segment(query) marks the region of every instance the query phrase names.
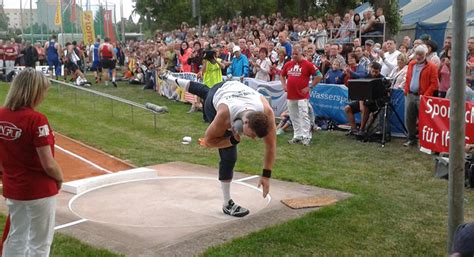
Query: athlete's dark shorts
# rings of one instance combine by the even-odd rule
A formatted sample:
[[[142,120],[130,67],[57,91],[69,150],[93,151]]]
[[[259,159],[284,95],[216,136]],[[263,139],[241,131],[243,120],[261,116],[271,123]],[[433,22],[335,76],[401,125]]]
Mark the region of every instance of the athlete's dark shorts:
[[[107,69],[115,69],[116,65],[116,64],[115,60],[111,59],[103,59],[102,58],[101,63],[102,68]]]
[[[213,104],[213,98],[217,90],[223,86],[224,82],[219,83],[215,85],[211,88],[201,83],[197,82],[190,82],[188,92],[198,96],[204,100],[203,110],[210,123],[213,121],[217,113],[215,108]],[[237,159],[237,145],[232,146],[227,148],[219,148],[220,161],[219,164],[219,180],[231,180],[233,177],[233,170],[235,166]],[[232,132],[227,130],[223,136],[226,137],[230,137],[232,134]]]
[[[75,71],[79,69],[79,66],[76,64],[70,61],[69,61],[65,63],[65,68],[67,68],[70,72],[74,73]]]
[[[97,60],[95,62],[94,60],[90,69],[90,71],[95,71],[102,72],[102,67],[101,63]]]
[[[349,105],[351,109],[353,114],[361,112],[360,107],[359,101],[352,101]],[[373,112],[377,111],[378,108],[376,103],[373,101],[364,101],[364,105],[369,108],[369,112]]]

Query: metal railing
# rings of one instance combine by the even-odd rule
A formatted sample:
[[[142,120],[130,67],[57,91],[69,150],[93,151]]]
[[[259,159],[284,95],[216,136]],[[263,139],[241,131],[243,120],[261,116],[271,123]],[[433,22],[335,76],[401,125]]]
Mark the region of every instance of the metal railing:
[[[69,83],[50,78],[49,80],[55,83],[86,92],[90,93],[93,95],[102,97],[111,100],[111,110],[112,118],[114,115],[114,102],[118,102],[130,106],[132,123],[134,122],[134,108],[136,108],[147,111],[153,114],[153,121],[155,131],[157,128],[157,115],[161,113],[149,109],[144,105],[125,99],[112,95],[87,88],[79,86]],[[77,105],[77,91],[74,91],[74,101]],[[95,109],[95,104],[94,107]]]

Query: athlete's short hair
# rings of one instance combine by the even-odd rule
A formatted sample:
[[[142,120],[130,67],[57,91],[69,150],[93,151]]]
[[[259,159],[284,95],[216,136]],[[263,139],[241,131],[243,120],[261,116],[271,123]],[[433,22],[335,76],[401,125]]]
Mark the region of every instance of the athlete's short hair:
[[[247,116],[249,128],[253,131],[254,131],[258,138],[262,138],[266,136],[269,132],[270,122],[267,116],[267,115],[264,114],[266,113],[254,111],[256,112],[250,112]]]

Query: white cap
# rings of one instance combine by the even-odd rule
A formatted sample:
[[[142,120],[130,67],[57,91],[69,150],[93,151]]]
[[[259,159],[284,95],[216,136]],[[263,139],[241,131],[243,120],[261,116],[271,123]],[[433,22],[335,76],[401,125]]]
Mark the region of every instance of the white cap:
[[[233,52],[234,53],[242,50],[241,49],[239,46],[234,46],[233,49],[232,53]]]

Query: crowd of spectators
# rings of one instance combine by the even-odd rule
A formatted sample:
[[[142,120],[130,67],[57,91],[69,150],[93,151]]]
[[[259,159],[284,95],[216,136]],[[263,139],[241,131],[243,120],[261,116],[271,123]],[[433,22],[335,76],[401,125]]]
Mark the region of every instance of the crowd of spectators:
[[[238,17],[228,20],[218,18],[203,26],[200,37],[196,28],[183,23],[179,29],[167,32],[157,31],[152,39],[144,40],[132,40],[125,43],[114,43],[117,66],[122,68],[119,78],[152,89],[157,88],[156,74],[164,69],[173,72],[192,72],[209,87],[227,78],[241,79],[245,77],[250,77],[265,81],[279,81],[285,64],[292,59],[292,53],[295,47],[302,49],[302,57],[313,64],[321,74],[323,83],[348,85],[348,80],[370,77],[375,63],[380,64],[380,75],[391,79],[391,86],[395,89],[403,89],[408,100],[410,93],[419,94],[428,87],[427,94],[446,98],[450,87],[451,36],[446,37],[443,47],[438,47],[436,43],[428,38],[412,39],[406,35],[401,43],[392,39],[382,40],[385,27],[385,17],[381,8],[374,12],[370,10],[360,14],[350,10],[343,15],[327,15],[323,17],[285,18],[278,13],[267,16]],[[0,66],[6,75],[10,73],[15,65],[32,66],[46,64],[46,48],[38,43],[25,42],[20,44],[12,40],[0,41]],[[64,61],[72,58],[83,72],[87,72],[91,63],[94,46],[71,42],[62,47]],[[468,52],[466,56],[467,82],[470,87],[474,87],[474,37],[468,38]],[[413,85],[413,78],[428,78],[424,70],[429,66],[434,74],[429,79],[436,79],[429,85]],[[357,107],[354,103],[350,109],[345,108],[349,119],[353,113],[360,111],[365,115],[366,108],[362,104]],[[423,55],[417,66],[417,53]],[[417,104],[412,112],[417,113]],[[353,131],[358,129],[352,125]],[[365,129],[360,125],[359,130]]]

